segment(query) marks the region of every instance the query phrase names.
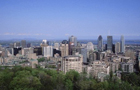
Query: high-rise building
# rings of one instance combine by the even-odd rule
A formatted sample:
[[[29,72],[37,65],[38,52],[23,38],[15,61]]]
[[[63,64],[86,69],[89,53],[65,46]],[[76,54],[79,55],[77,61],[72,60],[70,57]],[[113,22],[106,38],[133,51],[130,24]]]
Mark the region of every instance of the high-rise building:
[[[26,48],[26,40],[22,40],[21,43],[22,48]]]
[[[47,40],[42,40],[42,44],[47,44]]]
[[[20,42],[15,42],[14,44],[14,48],[19,48],[20,46]]]
[[[10,43],[9,47],[12,48],[14,48],[14,44],[12,43]]]
[[[57,50],[59,50],[60,44],[58,43],[54,43],[54,48]]]
[[[43,52],[44,57],[50,58],[48,57],[53,57],[53,47],[51,46],[46,46],[48,47],[44,47]]]
[[[42,47],[35,47],[33,50],[34,53],[36,53],[36,55],[42,55],[43,49],[42,51]]]
[[[86,63],[87,63],[87,49],[85,48],[81,48],[81,53],[83,56],[83,62]]]
[[[63,57],[69,55],[69,46],[67,41],[65,40],[66,41],[63,40],[61,45],[60,46],[61,56]]]
[[[107,50],[113,51],[112,50],[113,38],[112,36],[107,36]]]
[[[115,45],[115,53],[119,53],[120,51],[120,43],[118,41]]]
[[[94,50],[94,46],[92,42],[88,42],[87,45],[87,50],[88,52],[92,50],[93,52]]]
[[[77,38],[73,36],[72,35],[69,39],[69,43],[75,46],[77,46]]]
[[[68,55],[70,56],[66,56],[62,58],[61,65],[61,70],[65,73],[69,71],[70,70],[74,70],[80,73],[82,72],[82,68],[83,56],[81,55],[82,56],[74,55]]]
[[[98,51],[103,51],[103,39],[101,35],[98,37],[98,47],[97,45]]]
[[[72,35],[69,39],[69,54],[72,55],[73,53],[72,48],[77,46],[77,38],[73,36]]]
[[[123,53],[125,53],[125,42],[123,34],[121,37],[120,44],[120,51]]]

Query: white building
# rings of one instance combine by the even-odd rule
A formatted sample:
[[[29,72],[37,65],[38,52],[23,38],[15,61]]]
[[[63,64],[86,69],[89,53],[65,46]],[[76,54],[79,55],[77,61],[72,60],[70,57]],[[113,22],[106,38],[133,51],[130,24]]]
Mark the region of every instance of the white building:
[[[54,48],[57,50],[59,50],[60,44],[58,43],[54,43]]]
[[[87,45],[87,51],[94,50],[94,46],[92,42],[88,42]]]
[[[47,47],[43,47],[43,56],[49,58],[49,57],[53,57],[53,47],[51,46],[45,46]]]

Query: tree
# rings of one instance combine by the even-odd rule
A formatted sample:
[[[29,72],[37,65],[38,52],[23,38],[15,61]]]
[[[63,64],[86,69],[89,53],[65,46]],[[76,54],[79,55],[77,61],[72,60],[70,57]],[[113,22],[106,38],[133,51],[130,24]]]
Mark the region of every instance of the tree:
[[[65,84],[65,89],[68,90],[73,90],[73,84],[71,80],[70,79],[66,79]]]

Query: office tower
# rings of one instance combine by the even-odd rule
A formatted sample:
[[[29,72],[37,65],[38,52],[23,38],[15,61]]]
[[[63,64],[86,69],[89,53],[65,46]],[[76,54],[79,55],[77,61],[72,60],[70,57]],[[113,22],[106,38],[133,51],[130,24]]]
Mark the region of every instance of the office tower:
[[[115,53],[119,53],[120,51],[120,43],[118,41],[115,45]]]
[[[61,56],[63,57],[69,55],[69,47],[68,42],[69,41],[63,40],[61,45],[60,46]]]
[[[73,53],[72,48],[77,46],[77,38],[73,36],[72,35],[69,39],[69,54],[72,55]]]
[[[42,55],[44,51],[44,50],[45,49],[43,48],[48,46],[47,41],[48,40],[42,40],[42,43],[40,45],[42,48]]]
[[[14,44],[12,43],[10,43],[9,47],[12,48],[14,48]]]
[[[54,43],[54,48],[57,50],[59,50],[60,44],[58,43]]]
[[[47,40],[42,40],[42,44],[47,44]]]
[[[85,48],[81,48],[81,53],[83,56],[83,62],[86,63],[87,63],[87,49]]]
[[[77,38],[73,36],[72,35],[69,39],[70,46],[71,45],[77,46]]]
[[[63,40],[62,43],[63,44],[68,44],[68,41],[67,40]]]
[[[12,48],[7,48],[7,50],[8,50],[10,55],[14,55],[14,49]],[[9,56],[9,55],[8,54],[8,56]]]
[[[16,48],[20,47],[20,42],[15,42],[14,44],[14,48]]]
[[[115,53],[115,44],[112,44],[112,52]]]
[[[61,56],[61,51],[59,50],[53,49],[53,57],[56,55]]]
[[[82,68],[83,56],[73,55],[68,55],[70,56],[66,56],[62,58],[61,65],[61,70],[65,73],[69,71],[70,70],[74,70],[80,73],[82,72]]]
[[[25,56],[29,51],[29,48],[22,48],[21,53],[21,54]]]
[[[42,55],[42,51],[43,53],[42,47],[35,47],[33,52],[36,53],[37,57],[39,55]]]
[[[94,50],[94,46],[92,42],[88,42],[87,45],[87,50],[88,52],[92,50],[93,52]]]
[[[22,48],[14,48],[14,55],[17,55],[21,49]]]
[[[121,37],[120,44],[120,51],[123,53],[125,53],[125,42],[123,34]]]
[[[53,47],[51,46],[46,46],[48,47],[44,47],[43,52],[44,57],[50,58],[48,57],[53,57]]]
[[[87,51],[87,57],[89,60],[89,55],[90,51],[94,51],[94,46],[92,42],[88,42],[86,47]]]
[[[103,51],[103,39],[101,35],[98,37],[98,47],[97,45],[98,51]]]
[[[76,53],[82,54],[81,53],[81,44],[79,43],[78,42],[77,46],[75,46],[71,47],[71,54],[69,55],[76,55]]]
[[[26,40],[22,40],[21,43],[22,48],[26,48]]]
[[[49,46],[47,44],[47,40],[42,40],[42,43],[39,45],[43,48],[45,46]]]
[[[112,36],[107,36],[107,50],[113,51],[112,50],[113,38]]]

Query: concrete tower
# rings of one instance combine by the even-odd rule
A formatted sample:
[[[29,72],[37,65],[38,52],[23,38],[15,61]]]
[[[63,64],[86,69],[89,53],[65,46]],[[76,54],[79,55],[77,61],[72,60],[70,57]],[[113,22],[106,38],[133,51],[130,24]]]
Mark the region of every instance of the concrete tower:
[[[121,37],[120,44],[120,49],[122,53],[125,53],[125,42],[123,34]]]

